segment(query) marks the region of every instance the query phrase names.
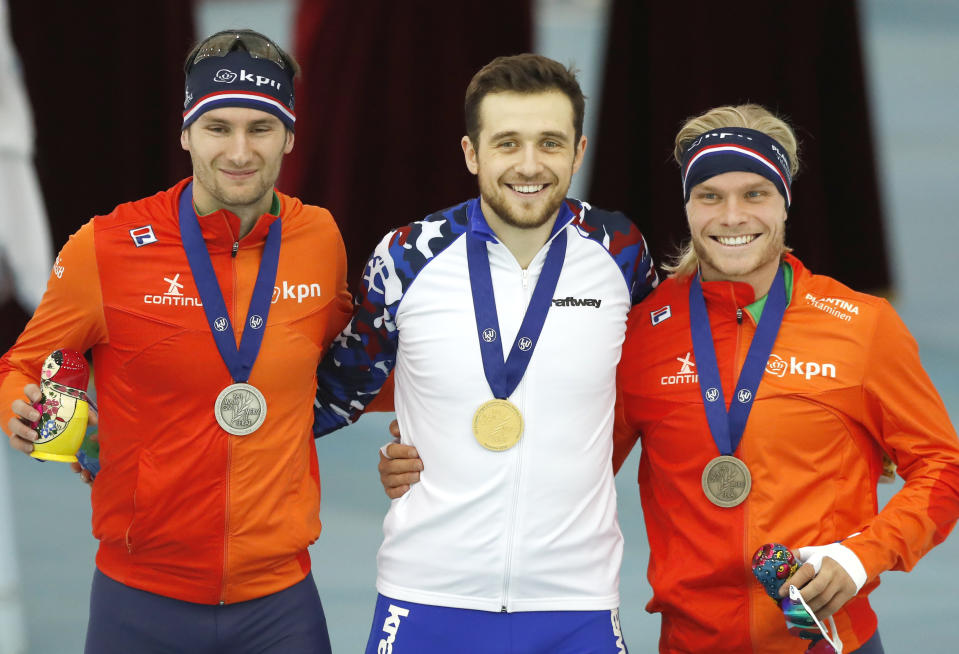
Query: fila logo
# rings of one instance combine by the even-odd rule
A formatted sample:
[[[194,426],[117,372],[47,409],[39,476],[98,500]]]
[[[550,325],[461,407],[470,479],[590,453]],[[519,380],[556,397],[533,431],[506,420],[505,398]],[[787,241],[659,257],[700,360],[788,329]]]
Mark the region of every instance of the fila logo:
[[[61,259],[59,254],[56,259],[52,269],[54,273],[58,279],[62,279],[65,269],[61,263]]]
[[[531,339],[527,337],[523,337],[517,342],[518,348],[522,351],[527,351],[531,348],[533,344]]]
[[[400,619],[408,616],[410,611],[407,609],[390,604],[388,608],[389,614],[384,622],[382,630],[387,636],[379,641],[377,649],[377,654],[392,654],[393,647],[400,624]]]
[[[810,293],[806,293],[805,298],[806,304],[810,305],[835,317],[848,322],[852,321],[852,315],[859,315],[859,306],[840,298],[823,297],[819,298]]]
[[[158,295],[145,294],[142,301],[146,304],[163,305],[168,305],[181,307],[186,306],[190,306],[203,307],[202,303],[199,297],[189,297],[184,295],[180,290],[184,288],[184,284],[179,282],[180,273],[176,273],[173,277],[163,277],[163,281],[169,286],[162,296]]]
[[[678,372],[672,375],[666,375],[662,376],[660,381],[661,385],[670,385],[681,384],[698,383],[698,374],[694,371],[695,364],[691,359],[692,352],[687,352],[684,357],[676,357],[676,360],[680,362],[681,366]]]
[[[671,305],[667,305],[655,311],[651,311],[650,314],[651,324],[654,326],[662,322],[671,317]]]
[[[775,354],[770,354],[765,371],[782,379],[786,374],[803,376],[807,381],[816,376],[832,378],[836,378],[836,365],[831,363],[807,362],[800,361],[791,356],[788,362]]]
[[[228,322],[226,318],[221,316],[217,318],[214,322],[214,327],[217,331],[222,332],[226,330],[228,326]]]
[[[581,299],[570,297],[565,297],[567,298],[552,299],[553,306],[562,307],[587,306],[589,307],[600,308],[602,300],[600,299],[585,298]]]
[[[321,289],[320,284],[316,283],[306,284],[291,284],[285,280],[281,282],[282,286],[274,286],[271,303],[274,304],[281,299],[296,299],[297,303],[301,304],[305,298],[321,297]]]
[[[158,239],[156,238],[152,229],[152,225],[148,225],[129,230],[129,233],[137,248],[156,242]]]
[[[482,337],[486,343],[493,343],[496,339],[496,330],[489,328],[485,328],[482,333]]]
[[[252,329],[260,329],[263,325],[263,319],[259,314],[254,314],[250,319],[249,324]]]

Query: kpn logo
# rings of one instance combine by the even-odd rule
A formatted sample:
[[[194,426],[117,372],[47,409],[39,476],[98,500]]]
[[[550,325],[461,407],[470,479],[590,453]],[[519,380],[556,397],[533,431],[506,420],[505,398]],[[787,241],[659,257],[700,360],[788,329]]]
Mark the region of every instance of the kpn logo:
[[[808,380],[818,376],[830,378],[836,378],[836,364],[817,362],[808,362],[799,360],[792,355],[788,361],[773,353],[767,361],[766,372],[780,378],[784,378],[787,374],[801,376]]]

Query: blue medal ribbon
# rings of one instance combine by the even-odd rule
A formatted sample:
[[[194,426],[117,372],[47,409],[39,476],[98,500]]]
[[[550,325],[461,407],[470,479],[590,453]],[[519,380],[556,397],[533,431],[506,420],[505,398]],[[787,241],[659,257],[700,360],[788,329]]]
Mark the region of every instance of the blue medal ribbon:
[[[525,374],[546,319],[564,262],[567,242],[565,226],[572,214],[564,201],[554,227],[554,237],[549,247],[544,264],[519,330],[505,361],[500,343],[500,332],[487,250],[486,241],[474,228],[478,220],[483,220],[479,201],[472,201],[469,211],[470,228],[466,231],[466,248],[471,288],[479,342],[485,375],[495,398],[506,399],[511,395]]]
[[[235,382],[245,383],[249,377],[263,339],[277,273],[281,240],[281,219],[277,218],[270,226],[239,347],[235,343],[232,325],[192,203],[192,182],[182,190],[179,201],[179,225],[183,245],[214,340],[222,358]]]
[[[712,436],[722,455],[732,455],[737,448],[744,432],[747,420],[786,309],[786,294],[783,268],[781,264],[768,294],[766,303],[737,382],[733,401],[727,412],[711,331],[709,318],[698,273],[694,275],[689,292],[690,323],[695,358],[704,407]]]

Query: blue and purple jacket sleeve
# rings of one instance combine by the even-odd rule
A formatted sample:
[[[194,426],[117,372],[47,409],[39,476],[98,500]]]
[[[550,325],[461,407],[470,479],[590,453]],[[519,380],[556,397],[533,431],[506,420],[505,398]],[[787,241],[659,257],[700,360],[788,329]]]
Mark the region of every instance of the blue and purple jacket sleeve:
[[[403,298],[418,274],[432,259],[465,232],[467,221],[466,202],[391,232],[377,245],[366,266],[350,323],[334,340],[317,369],[317,392],[314,404],[314,436],[319,437],[354,422],[383,386],[395,364],[399,338],[396,315]]]
[[[660,282],[645,240],[640,231],[628,217],[620,212],[611,212],[584,205],[582,211],[574,211],[577,215],[574,224],[586,237],[601,244],[614,260],[622,273],[634,306],[647,296]]]

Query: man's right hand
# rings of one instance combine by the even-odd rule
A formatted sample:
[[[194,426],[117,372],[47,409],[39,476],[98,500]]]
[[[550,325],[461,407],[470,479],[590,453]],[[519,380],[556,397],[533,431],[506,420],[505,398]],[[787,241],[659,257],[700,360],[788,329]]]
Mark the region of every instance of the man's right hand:
[[[420,471],[424,469],[415,447],[392,442],[386,448],[386,456],[380,451],[380,461],[378,467],[380,474],[381,483],[387,496],[392,499],[399,498],[409,490],[411,485],[418,482],[420,477]],[[390,431],[393,436],[400,437],[398,424],[395,419],[390,425]]]
[[[14,449],[29,455],[34,449],[33,443],[38,437],[37,432],[26,425],[39,419],[40,414],[32,405],[41,399],[41,392],[38,384],[28,384],[23,390],[29,402],[19,399],[14,400],[11,407],[16,417],[9,419],[7,427],[7,433],[10,445]]]

